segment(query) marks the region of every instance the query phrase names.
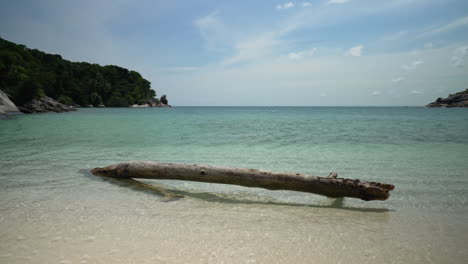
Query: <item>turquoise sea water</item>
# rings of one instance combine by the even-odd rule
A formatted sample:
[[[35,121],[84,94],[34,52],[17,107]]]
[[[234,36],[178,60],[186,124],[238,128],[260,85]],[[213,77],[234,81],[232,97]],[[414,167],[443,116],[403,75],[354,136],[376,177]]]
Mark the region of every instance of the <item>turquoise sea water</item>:
[[[130,109],[126,108],[84,109],[72,113],[56,114],[18,115],[0,121],[0,263],[104,263],[108,262],[135,263],[182,263],[186,262],[209,263],[272,262],[306,262],[312,259],[334,263],[351,259],[357,262],[462,262],[467,259],[468,209],[468,109],[447,109],[384,107],[177,107],[168,109]],[[171,181],[145,181],[185,196],[177,201],[162,203],[158,196],[127,185],[97,178],[81,170],[129,160],[142,160],[234,166],[279,171],[296,172],[325,176],[334,170],[342,177],[385,182],[396,186],[389,199],[382,202],[366,202],[355,199],[337,201],[316,195],[296,192],[267,190],[225,185]],[[378,247],[375,241],[387,240]],[[149,250],[147,239],[155,247]],[[178,247],[186,248],[183,255]]]

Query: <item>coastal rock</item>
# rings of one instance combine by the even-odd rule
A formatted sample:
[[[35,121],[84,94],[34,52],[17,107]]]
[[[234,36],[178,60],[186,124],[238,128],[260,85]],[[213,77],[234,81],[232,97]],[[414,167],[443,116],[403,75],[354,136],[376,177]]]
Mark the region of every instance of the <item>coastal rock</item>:
[[[9,112],[18,112],[20,111],[17,107],[1,89],[0,91],[0,115],[3,115]]]
[[[132,108],[144,108],[153,107],[147,104],[140,105],[136,104],[129,106]]]
[[[468,89],[465,90],[465,91],[454,94],[450,94],[447,98],[439,98],[435,101],[427,105],[427,107],[468,107]]]
[[[148,100],[146,104],[150,106],[151,107],[158,107],[161,103],[159,99],[157,98],[152,98],[148,99]]]
[[[35,113],[56,112],[58,113],[63,112],[76,111],[76,109],[72,107],[62,104],[49,97],[45,96],[39,99],[34,99],[20,107],[19,108],[20,111],[26,113]]]
[[[166,104],[163,103],[162,100],[161,100],[157,98],[151,98],[149,99],[148,100],[146,104],[149,106],[147,107],[171,107],[170,105]],[[167,103],[167,99],[165,102]],[[161,99],[163,98],[162,96]]]

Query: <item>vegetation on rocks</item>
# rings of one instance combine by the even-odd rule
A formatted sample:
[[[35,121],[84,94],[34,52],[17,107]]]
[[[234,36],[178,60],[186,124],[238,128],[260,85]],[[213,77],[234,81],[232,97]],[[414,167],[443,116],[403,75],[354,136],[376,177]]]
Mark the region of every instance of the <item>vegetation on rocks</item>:
[[[451,94],[446,98],[439,98],[435,101],[427,105],[429,107],[468,107],[468,89],[464,90],[466,91],[459,92],[455,94]]]

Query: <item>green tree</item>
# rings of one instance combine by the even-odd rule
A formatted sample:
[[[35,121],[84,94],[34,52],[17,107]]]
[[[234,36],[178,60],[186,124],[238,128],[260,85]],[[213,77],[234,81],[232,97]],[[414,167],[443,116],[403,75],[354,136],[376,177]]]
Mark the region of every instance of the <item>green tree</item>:
[[[58,99],[58,103],[59,102],[66,105],[72,105],[73,103],[73,102],[72,98],[69,97],[65,95],[61,95]]]
[[[39,95],[40,95],[40,91],[41,89],[40,84],[33,80],[28,80],[24,82],[19,86],[18,92],[14,99],[15,104],[17,104],[21,105],[35,98]]]

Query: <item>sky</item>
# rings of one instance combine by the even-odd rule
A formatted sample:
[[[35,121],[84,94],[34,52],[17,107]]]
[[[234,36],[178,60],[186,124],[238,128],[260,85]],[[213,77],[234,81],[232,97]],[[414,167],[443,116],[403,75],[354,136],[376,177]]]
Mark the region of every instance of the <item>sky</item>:
[[[468,0],[331,0],[285,1],[159,0],[0,0],[0,36],[5,39],[50,53],[59,54],[70,61],[84,61],[106,65],[117,65],[138,71],[151,82],[158,95],[167,94],[170,103],[177,106],[413,106],[424,105],[436,99],[468,88]]]

